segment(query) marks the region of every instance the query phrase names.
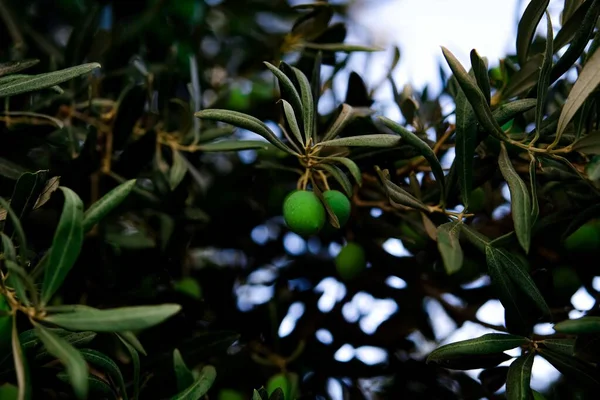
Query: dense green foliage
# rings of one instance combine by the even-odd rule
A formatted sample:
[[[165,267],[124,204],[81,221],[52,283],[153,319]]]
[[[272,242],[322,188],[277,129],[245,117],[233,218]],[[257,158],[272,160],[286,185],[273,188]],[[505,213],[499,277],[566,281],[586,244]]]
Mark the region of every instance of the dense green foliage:
[[[0,1],[0,183],[0,398],[5,399],[253,399],[325,398],[333,378],[350,399],[595,398],[600,387],[600,315],[596,260],[600,257],[600,101],[599,0],[565,0],[558,33],[553,31],[545,0],[530,0],[518,26],[516,51],[493,68],[473,49],[469,66],[462,65],[448,48],[440,50],[453,75],[442,74],[444,91],[438,96],[397,87],[391,73],[401,60],[396,48],[383,85],[391,85],[402,121],[386,118],[361,76],[345,67],[354,53],[369,54],[380,49],[346,41],[347,7],[319,2],[291,7],[287,1],[112,0]],[[459,328],[471,322],[492,329],[492,333],[443,345],[429,306],[437,302]],[[531,389],[531,377],[540,355],[562,374],[543,394]],[[335,352],[346,348],[379,347],[387,360],[370,366],[357,356],[341,361]],[[394,303],[396,311],[370,332],[364,328],[368,308],[377,309],[376,301]],[[503,326],[480,321],[477,311],[490,300],[499,300],[505,309]],[[574,309],[570,297],[578,290],[587,291],[597,302],[586,314]],[[385,244],[399,239],[411,254],[397,257]],[[347,75],[346,98],[337,99],[333,87]],[[337,280],[337,292],[328,300],[324,283]],[[319,113],[325,94],[334,100],[334,108]],[[371,295],[371,304],[358,309],[354,299]],[[444,114],[442,100],[450,98],[456,107]],[[290,332],[286,331],[292,310],[300,310]],[[553,332],[536,333],[538,324],[552,324]],[[510,192],[510,213],[499,213],[506,204],[505,191]],[[476,380],[463,371],[482,369]],[[440,162],[455,154],[449,169]]]

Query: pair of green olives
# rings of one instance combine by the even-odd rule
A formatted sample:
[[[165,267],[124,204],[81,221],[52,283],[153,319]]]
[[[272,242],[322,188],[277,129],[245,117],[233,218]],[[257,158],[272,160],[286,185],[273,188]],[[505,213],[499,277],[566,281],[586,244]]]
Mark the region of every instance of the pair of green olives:
[[[297,234],[305,237],[314,235],[321,231],[327,222],[326,211],[321,201],[314,192],[305,190],[296,190],[288,195],[284,200],[283,209],[283,214],[285,222],[290,229]],[[340,227],[345,225],[350,217],[351,205],[350,201],[342,192],[335,190],[328,190],[323,193],[323,199],[332,210],[338,219]]]

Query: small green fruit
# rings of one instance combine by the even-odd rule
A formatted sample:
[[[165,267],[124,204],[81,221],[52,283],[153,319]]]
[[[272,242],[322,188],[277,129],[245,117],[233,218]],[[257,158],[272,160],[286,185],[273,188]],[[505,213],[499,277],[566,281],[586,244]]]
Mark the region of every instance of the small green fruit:
[[[294,232],[302,236],[310,236],[319,232],[324,225],[326,218],[326,212],[319,198],[312,191],[294,191],[284,199],[283,210],[284,219],[288,227]]]
[[[220,390],[218,396],[218,400],[244,400],[245,396],[240,392],[234,389],[229,388],[225,388]]]
[[[350,216],[351,206],[350,200],[342,192],[335,190],[328,190],[323,193],[323,197],[325,201],[329,206],[332,210],[338,219],[341,228],[348,222]]]
[[[563,301],[569,301],[573,294],[583,285],[577,274],[572,268],[565,266],[560,266],[552,270],[552,275],[555,292],[556,297]]]
[[[350,280],[356,278],[360,273],[366,269],[366,258],[364,250],[360,245],[354,242],[349,242],[340,251],[335,260],[336,269],[340,277],[344,280]]]
[[[297,395],[297,384],[298,378],[297,374],[293,373],[279,373],[270,377],[265,388],[270,397],[277,388],[281,388],[284,394],[286,400],[292,400],[296,399]]]
[[[202,296],[202,290],[199,284],[194,278],[190,277],[184,277],[175,283],[175,289],[179,292],[187,295],[191,297],[199,300]]]
[[[564,245],[567,250],[572,251],[593,251],[600,248],[600,231],[595,222],[588,222],[582,226],[566,238]]]
[[[482,210],[485,204],[485,192],[482,187],[478,187],[471,192],[469,196],[469,205],[468,212],[478,212]]]
[[[12,317],[8,314],[11,310],[9,305],[4,296],[0,294],[0,360],[3,359],[10,350],[11,346],[12,338]]]

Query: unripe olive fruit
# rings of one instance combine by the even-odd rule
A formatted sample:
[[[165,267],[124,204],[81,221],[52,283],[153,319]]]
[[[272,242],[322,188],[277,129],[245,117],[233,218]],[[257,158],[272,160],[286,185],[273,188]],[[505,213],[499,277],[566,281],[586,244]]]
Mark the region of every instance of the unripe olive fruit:
[[[341,250],[335,259],[335,263],[336,269],[340,277],[344,280],[350,280],[356,278],[362,271],[366,269],[366,258],[364,250],[360,245],[354,242],[348,242]]]
[[[218,396],[218,400],[243,400],[246,398],[245,397],[241,392],[234,389],[229,388],[225,388],[220,390]]]
[[[326,220],[326,214],[325,209],[317,196],[311,191],[294,191],[285,198],[283,206],[283,213],[284,219],[287,225],[292,231],[301,236],[310,236],[319,232],[322,228]]]
[[[334,190],[328,190],[323,193],[323,197],[325,201],[329,206],[332,210],[336,216],[339,222],[340,227],[342,227],[348,222],[350,215],[351,207],[351,203],[347,196],[340,191]]]
[[[270,377],[267,383],[265,388],[270,397],[277,388],[281,388],[285,397],[285,400],[294,400],[297,396],[297,382],[298,378],[297,374],[293,373],[279,373]]]
[[[592,251],[600,248],[600,230],[598,227],[596,222],[588,222],[582,226],[566,238],[564,245],[566,250],[573,251]]]
[[[12,317],[8,314],[11,310],[9,305],[4,296],[0,294],[0,360],[3,359],[10,350],[11,346],[12,336]]]

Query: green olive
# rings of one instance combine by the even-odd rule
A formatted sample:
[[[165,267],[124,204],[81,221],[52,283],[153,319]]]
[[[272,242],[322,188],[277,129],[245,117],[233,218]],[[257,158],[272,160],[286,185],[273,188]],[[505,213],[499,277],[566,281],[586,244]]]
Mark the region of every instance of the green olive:
[[[281,388],[283,392],[285,400],[294,400],[297,396],[297,382],[298,378],[297,374],[293,373],[277,373],[269,378],[269,379],[265,388],[270,397],[277,388]]]
[[[337,218],[341,228],[348,222],[350,216],[351,208],[351,203],[347,196],[340,191],[334,190],[328,190],[323,193],[323,197],[325,201],[333,211]]]
[[[292,231],[301,236],[309,236],[317,234],[322,228],[326,220],[326,212],[319,198],[311,191],[294,191],[288,195],[284,201],[283,208],[283,213],[284,219],[287,225]]]
[[[336,269],[340,277],[344,280],[351,280],[360,275],[360,273],[366,269],[366,256],[363,248],[358,244],[354,242],[348,242],[341,250],[335,259],[335,263]]]

